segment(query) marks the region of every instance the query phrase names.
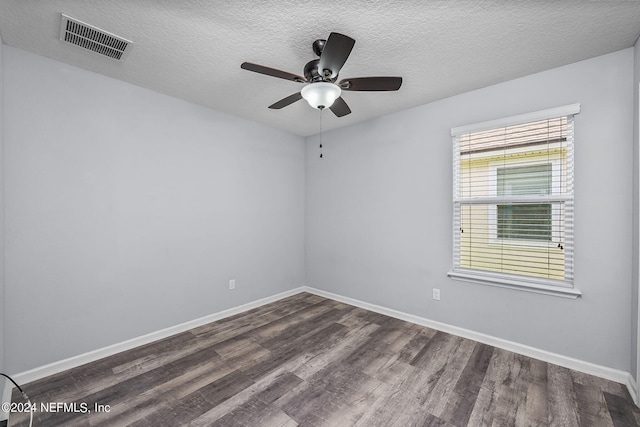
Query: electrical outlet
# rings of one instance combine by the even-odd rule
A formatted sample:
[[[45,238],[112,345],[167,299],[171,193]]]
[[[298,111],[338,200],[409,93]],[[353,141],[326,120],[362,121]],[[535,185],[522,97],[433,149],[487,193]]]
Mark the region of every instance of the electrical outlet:
[[[229,279],[229,289],[231,290],[235,289],[235,279],[231,279],[230,281]]]
[[[433,288],[433,299],[436,300],[440,300],[440,289]]]

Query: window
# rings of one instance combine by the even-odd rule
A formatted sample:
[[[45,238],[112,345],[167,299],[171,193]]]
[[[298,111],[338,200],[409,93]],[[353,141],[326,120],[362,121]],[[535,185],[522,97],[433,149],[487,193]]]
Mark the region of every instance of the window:
[[[503,204],[497,205],[497,238],[504,239],[542,241],[552,241],[551,226],[552,222],[551,203],[526,203],[524,204]],[[520,194],[534,194],[547,195],[551,194],[551,163],[544,163],[539,165],[508,167],[498,168],[497,173],[497,196],[510,196]]]
[[[448,276],[457,279],[575,298],[581,293],[573,287],[573,116],[579,112],[578,104],[506,119],[452,129],[454,152],[454,265]]]

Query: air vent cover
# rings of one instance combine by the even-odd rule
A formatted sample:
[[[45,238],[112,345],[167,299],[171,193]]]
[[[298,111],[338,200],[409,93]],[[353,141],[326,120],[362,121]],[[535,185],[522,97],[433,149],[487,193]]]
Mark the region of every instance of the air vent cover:
[[[132,42],[121,37],[112,34],[77,20],[66,15],[62,14],[60,34],[60,40],[76,45],[116,60],[123,60],[126,55],[131,48]]]

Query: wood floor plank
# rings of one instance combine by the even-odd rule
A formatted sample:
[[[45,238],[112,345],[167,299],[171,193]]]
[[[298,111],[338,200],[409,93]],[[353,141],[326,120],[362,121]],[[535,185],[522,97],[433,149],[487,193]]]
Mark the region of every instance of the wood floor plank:
[[[324,415],[328,426],[340,426],[345,425],[349,426],[353,425],[366,414],[371,406],[378,398],[386,393],[390,390],[391,386],[379,381],[373,381],[373,379],[361,384],[356,392],[350,395],[343,397],[347,403],[343,410]]]
[[[612,427],[614,426],[605,397],[602,391],[580,384],[574,384],[574,389],[576,396],[576,403],[578,411],[579,425],[586,427]]]
[[[313,312],[304,317],[298,316],[292,319],[287,318],[275,325],[274,321],[266,331],[261,330],[255,333],[251,332],[251,336],[257,335],[258,342],[267,349],[279,348],[284,345],[289,344],[290,337],[303,337],[318,329],[318,325],[324,325],[328,323],[333,323],[336,318],[341,315],[342,311],[340,310],[328,307],[318,307],[318,312]],[[319,310],[324,308],[324,312]]]
[[[302,363],[302,361],[293,360],[281,366],[278,370],[274,371],[258,380],[251,386],[246,388],[215,407],[213,407],[190,422],[190,427],[203,427],[208,426],[230,413],[250,400],[256,398],[260,399],[266,403],[272,403],[293,388],[294,388],[303,381],[290,372],[296,365]]]
[[[625,398],[628,398],[628,391],[624,385],[622,384],[611,381],[581,372],[571,370],[570,373],[574,383],[583,385],[590,389],[596,389]]]
[[[538,384],[530,384],[525,394],[525,405],[523,417],[524,419],[519,425],[543,426],[547,425],[549,412],[548,407],[548,398],[546,385]],[[602,427],[606,427],[604,424]]]
[[[262,342],[271,338],[281,336],[285,329],[308,324],[307,320],[319,317],[329,312],[336,313],[340,311],[327,301],[323,301],[309,306],[301,310],[296,311],[264,324],[253,328],[249,334],[251,336]]]
[[[531,424],[525,417],[526,409],[526,391],[516,389],[503,385],[498,387],[497,394],[496,405],[492,426],[527,426]]]
[[[437,417],[430,414],[427,414],[427,416],[420,426],[421,427],[455,427],[454,425],[447,422]]]
[[[639,410],[628,399],[606,392],[603,393],[612,422],[615,427],[632,426],[636,425],[636,418],[633,414],[638,414]]]
[[[364,343],[369,339],[370,334],[380,327],[374,324],[365,324],[348,330],[333,343],[325,346],[312,354],[308,354],[308,356],[304,363],[297,368],[294,373],[301,378],[306,379],[338,360],[341,360],[348,356],[353,351]]]
[[[307,413],[311,413],[323,419],[326,425],[353,425],[366,411],[371,403],[389,386],[357,369],[344,360],[338,360],[334,363],[329,365],[313,374],[298,387],[296,392],[284,396],[275,403],[288,413],[294,415],[294,419],[303,421]],[[321,394],[317,396],[317,390],[322,390]]]
[[[441,418],[445,418],[442,414],[450,407],[449,400],[454,395],[454,391],[464,370],[473,354],[474,350],[479,344],[463,338],[448,335],[446,343],[434,353],[433,357],[426,366],[423,360],[418,368],[425,371],[429,380],[426,387],[420,390],[414,390],[413,393],[418,395],[419,402],[428,412]]]
[[[189,419],[195,418],[204,413],[210,408],[218,405],[237,393],[252,385],[253,381],[241,372],[237,370],[189,394],[182,399],[175,402],[168,403],[158,410],[145,417],[144,422],[135,422],[130,425],[135,426],[141,424],[150,423],[157,426],[169,425],[173,426],[182,424],[185,416]]]
[[[361,426],[369,427],[558,426],[595,426],[600,427],[639,426],[640,410],[633,403],[625,386],[503,350],[307,293],[296,295],[25,385],[25,390],[34,402],[95,403],[110,405],[109,413],[37,412],[33,426],[95,427],[128,426],[257,427],[338,427]],[[9,426],[28,426],[28,414],[10,414]],[[14,390],[12,399],[19,402],[22,396]]]
[[[489,426],[493,425],[493,421],[497,407],[497,403],[499,398],[498,393],[501,386],[510,383],[511,367],[513,360],[514,354],[501,349],[494,349],[494,351],[486,372],[473,409],[469,419],[469,424],[477,426]]]
[[[281,365],[299,356],[300,350],[311,354],[328,349],[345,336],[348,332],[344,326],[333,323],[327,325],[323,325],[300,337],[286,341],[279,347],[273,348],[270,358],[243,369],[245,373],[252,378],[258,378],[276,369]]]
[[[440,418],[453,424],[458,425],[467,425],[470,417],[494,351],[493,347],[478,343],[476,344],[472,354],[465,366],[453,389],[451,396],[447,401],[446,408],[441,412]],[[435,413],[440,413],[440,411],[435,411]]]
[[[377,426],[384,427],[388,426],[419,425],[424,424],[432,415],[419,404],[413,394],[413,389],[408,389],[401,386],[390,387],[389,392],[379,397],[365,414],[356,422],[355,426],[362,427]],[[424,371],[420,371],[419,376],[424,375]],[[419,382],[423,382],[426,378],[422,378]]]
[[[352,309],[344,313],[345,314],[335,321],[343,325],[348,328],[360,327],[366,325],[372,324],[366,317],[367,310],[357,307],[352,307]]]
[[[451,336],[443,332],[437,331],[425,344],[417,353],[409,363],[413,366],[420,367],[424,365],[429,364],[434,357],[438,357],[443,353],[448,353],[450,349],[446,348],[446,345],[451,342]]]
[[[561,427],[579,427],[579,417],[577,411],[576,397],[570,372],[565,368],[550,364],[548,367],[548,381],[547,385],[549,400],[549,425]]]
[[[389,385],[394,386],[405,382],[412,373],[417,369],[405,362],[400,361],[396,354],[396,357],[391,359],[383,366],[375,372],[369,370],[365,371],[375,378]]]
[[[469,417],[468,425],[475,426],[490,426],[494,425],[493,421],[496,414],[498,398],[498,388],[492,381],[488,381],[485,375],[485,379],[479,391],[475,401],[473,409]]]
[[[278,427],[293,423],[298,424],[279,408],[263,401],[257,398],[254,398],[246,402],[221,418],[210,424],[211,427],[229,427],[233,426],[250,427],[256,426],[265,427]]]
[[[311,418],[315,419],[317,424],[326,424],[325,418],[328,414],[341,412],[345,409],[346,403],[340,399],[333,391],[324,390],[323,388],[311,383],[305,381],[296,388],[295,394],[285,401],[281,399],[274,403],[296,421],[302,424],[308,423]]]

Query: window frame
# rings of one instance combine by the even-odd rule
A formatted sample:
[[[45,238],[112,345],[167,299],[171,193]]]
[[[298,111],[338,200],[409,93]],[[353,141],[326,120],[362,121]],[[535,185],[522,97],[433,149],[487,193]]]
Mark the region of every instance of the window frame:
[[[568,298],[577,298],[583,293],[575,287],[573,279],[573,163],[573,119],[580,111],[580,104],[572,104],[564,106],[475,124],[452,128],[451,133],[454,142],[453,149],[453,268],[447,273],[450,278],[457,280]],[[552,246],[554,242],[554,237],[559,230],[554,230],[554,212],[553,201],[564,203],[564,209],[571,211],[570,220],[565,225],[565,242],[563,242],[565,253],[565,272],[570,271],[569,277],[563,281],[477,269],[460,267],[460,222],[462,207],[469,204],[459,195],[460,181],[460,163],[459,138],[464,134],[488,130],[561,117],[567,117],[568,134],[567,147],[567,161],[570,162],[571,172],[567,177],[567,189],[565,194],[549,198],[552,205]],[[487,203],[494,203],[494,222],[493,226],[487,221],[493,233],[488,243],[503,244],[505,239],[498,239],[497,234],[497,201]],[[557,183],[556,168],[561,167],[559,159],[547,159],[538,163],[551,163],[552,189]],[[535,247],[541,243],[543,248],[549,244],[540,241],[524,240],[526,246]],[[497,175],[497,169],[505,164],[495,164],[489,168],[491,172]],[[513,238],[508,244],[519,245]],[[493,196],[497,196],[497,182]]]

